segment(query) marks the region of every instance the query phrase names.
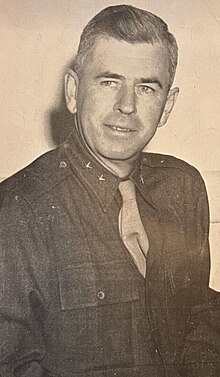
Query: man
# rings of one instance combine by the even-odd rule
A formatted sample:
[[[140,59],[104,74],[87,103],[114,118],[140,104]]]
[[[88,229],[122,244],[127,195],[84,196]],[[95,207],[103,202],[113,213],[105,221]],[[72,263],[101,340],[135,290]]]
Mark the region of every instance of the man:
[[[177,61],[177,44],[164,21],[151,13],[126,5],[105,8],[91,20],[83,31],[76,59],[65,77],[66,106],[73,115],[73,131],[68,140],[55,150],[46,154],[2,184],[1,239],[1,376],[42,376],[46,377],[123,376],[171,377],[186,376],[219,376],[220,334],[218,307],[214,292],[209,289],[208,209],[206,191],[200,175],[193,167],[173,157],[142,152],[159,127],[165,125],[180,90],[172,87]]]

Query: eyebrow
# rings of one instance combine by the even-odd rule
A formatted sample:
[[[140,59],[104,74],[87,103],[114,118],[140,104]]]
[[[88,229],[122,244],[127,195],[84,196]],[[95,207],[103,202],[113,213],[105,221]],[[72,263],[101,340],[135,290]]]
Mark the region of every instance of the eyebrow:
[[[106,71],[102,72],[96,76],[96,79],[103,78],[110,78],[122,80],[126,78],[125,77],[116,73],[114,73],[109,71]]]
[[[122,75],[119,75],[119,74],[108,71],[103,71],[105,72],[102,72],[96,76],[96,79],[103,78],[111,78],[121,80],[125,79],[126,78]],[[160,81],[156,77],[152,77],[150,78],[142,78],[138,79],[138,83],[143,84],[157,84],[162,90],[163,88],[163,87]]]
[[[163,87],[161,83],[156,77],[151,77],[153,78],[141,78],[137,81],[140,83],[145,84],[157,84],[162,90],[163,88]]]

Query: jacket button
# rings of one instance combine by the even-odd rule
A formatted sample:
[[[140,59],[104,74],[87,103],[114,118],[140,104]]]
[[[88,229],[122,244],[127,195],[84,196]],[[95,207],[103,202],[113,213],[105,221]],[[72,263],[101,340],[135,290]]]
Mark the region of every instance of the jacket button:
[[[65,161],[61,161],[59,167],[62,168],[66,168],[67,166],[66,162]]]
[[[105,297],[105,293],[103,291],[99,291],[97,294],[97,297],[101,300],[103,300]]]

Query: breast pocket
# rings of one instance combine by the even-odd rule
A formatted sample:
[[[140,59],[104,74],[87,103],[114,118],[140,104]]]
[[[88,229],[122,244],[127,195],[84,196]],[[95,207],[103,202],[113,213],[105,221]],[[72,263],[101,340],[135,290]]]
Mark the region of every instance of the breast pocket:
[[[132,304],[139,299],[138,289],[133,280],[133,275],[125,272],[125,268],[123,262],[119,262],[98,263],[94,264],[90,263],[76,266],[70,265],[67,268],[58,270],[58,276],[60,300],[60,307],[63,320],[63,324],[66,334],[63,339],[67,339],[72,344],[67,347],[70,361],[70,354],[71,354],[72,370],[84,370],[88,368],[112,367],[115,365],[131,365],[133,361],[132,328]]]
[[[137,300],[139,298],[138,291],[131,276],[125,273],[122,262],[113,262],[109,263],[105,262],[106,263],[98,263],[94,264],[90,263],[76,266],[70,265],[63,269],[58,271],[58,275],[59,287],[61,310],[68,310],[93,307],[133,301]]]

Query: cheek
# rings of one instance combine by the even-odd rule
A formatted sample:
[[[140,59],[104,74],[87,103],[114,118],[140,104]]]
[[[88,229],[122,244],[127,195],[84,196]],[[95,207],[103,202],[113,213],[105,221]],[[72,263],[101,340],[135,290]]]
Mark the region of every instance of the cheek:
[[[138,105],[138,114],[141,119],[141,121],[146,123],[146,122],[150,125],[157,125],[160,119],[163,112],[164,107],[164,103],[163,102],[156,99],[151,100],[147,101],[146,101]]]
[[[78,107],[78,112],[80,112],[82,116],[88,118],[101,119],[107,115],[113,108],[114,104],[114,100],[112,97],[108,96],[102,94],[102,95],[92,92],[93,93],[89,94],[85,97],[82,96],[82,98]]]

